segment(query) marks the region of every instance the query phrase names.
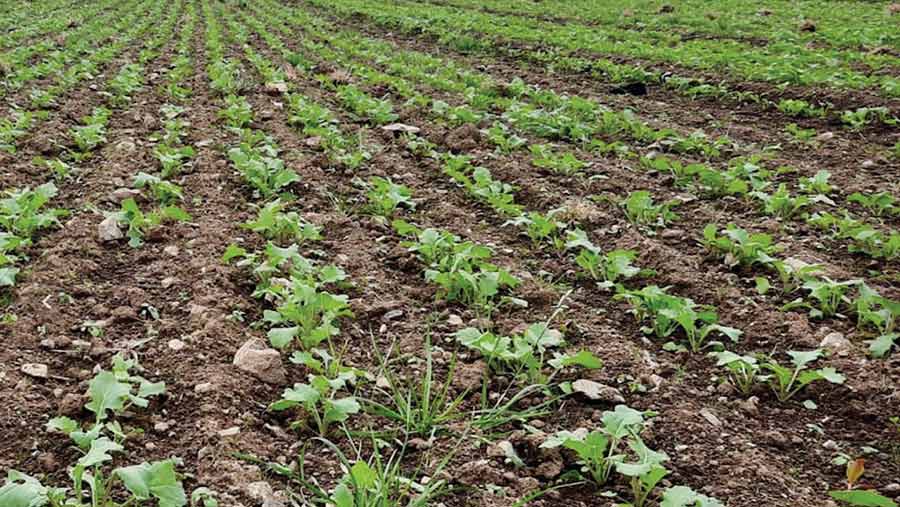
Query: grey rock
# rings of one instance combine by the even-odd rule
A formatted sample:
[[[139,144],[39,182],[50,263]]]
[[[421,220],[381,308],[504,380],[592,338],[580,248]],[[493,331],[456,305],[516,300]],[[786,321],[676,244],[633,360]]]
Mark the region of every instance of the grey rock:
[[[122,239],[124,235],[119,226],[118,220],[113,216],[109,216],[99,223],[97,229],[99,239],[104,242],[108,242]]]
[[[277,384],[283,384],[286,380],[286,373],[281,361],[281,354],[276,350],[268,347],[261,339],[251,338],[244,343],[234,356],[233,363],[238,369],[249,373],[266,383]]]
[[[26,363],[21,366],[21,371],[25,374],[32,377],[39,378],[43,379],[48,377],[49,372],[47,364],[37,363]]]
[[[625,399],[618,389],[593,381],[585,379],[580,379],[573,382],[572,387],[573,391],[582,395],[589,400],[594,401],[599,401],[611,403],[624,403]]]

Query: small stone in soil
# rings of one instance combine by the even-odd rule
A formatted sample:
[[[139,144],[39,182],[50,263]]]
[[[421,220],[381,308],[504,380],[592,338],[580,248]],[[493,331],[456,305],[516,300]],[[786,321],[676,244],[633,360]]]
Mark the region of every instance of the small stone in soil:
[[[38,363],[26,363],[21,366],[21,371],[25,374],[32,377],[39,378],[43,379],[48,377],[48,367],[46,364]]]
[[[103,242],[109,242],[124,238],[124,235],[119,227],[118,221],[113,215],[105,219],[98,224],[97,231],[99,239]]]
[[[611,403],[624,403],[625,399],[618,389],[585,379],[579,379],[572,383],[572,388],[574,392],[581,394],[589,400],[594,401],[599,401]]]
[[[236,426],[232,427],[218,431],[218,436],[223,438],[238,435],[240,432],[240,428]]]

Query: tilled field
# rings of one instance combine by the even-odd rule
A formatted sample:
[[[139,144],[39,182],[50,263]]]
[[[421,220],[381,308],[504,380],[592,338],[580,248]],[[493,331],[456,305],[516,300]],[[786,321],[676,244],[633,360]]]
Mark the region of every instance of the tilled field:
[[[834,8],[772,0],[748,7],[728,0],[664,3],[632,0],[615,8],[584,1],[359,0],[307,1],[131,0],[0,2],[0,315],[0,471],[0,507],[75,506],[546,506],[894,506],[900,491],[900,338],[894,322],[900,315],[900,119],[897,4],[833,2]]]

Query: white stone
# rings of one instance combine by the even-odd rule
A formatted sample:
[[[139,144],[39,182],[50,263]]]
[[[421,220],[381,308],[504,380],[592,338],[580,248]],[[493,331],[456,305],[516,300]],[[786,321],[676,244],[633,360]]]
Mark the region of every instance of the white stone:
[[[286,380],[286,372],[282,366],[281,355],[277,350],[268,347],[261,339],[251,338],[244,343],[234,356],[233,363],[237,368],[248,373],[265,382],[273,384],[283,384]]]
[[[121,239],[125,236],[119,227],[118,220],[113,216],[109,216],[99,223],[97,229],[99,239],[104,242],[108,242]]]

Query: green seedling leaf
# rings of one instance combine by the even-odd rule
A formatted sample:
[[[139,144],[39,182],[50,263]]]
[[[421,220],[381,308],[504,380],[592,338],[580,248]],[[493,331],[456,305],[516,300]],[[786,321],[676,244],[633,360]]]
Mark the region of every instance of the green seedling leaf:
[[[115,469],[114,473],[120,478],[127,489],[139,501],[144,501],[157,498],[159,507],[181,507],[187,504],[187,498],[181,483],[178,479],[175,470],[175,463],[171,459],[152,463],[148,463]]]

